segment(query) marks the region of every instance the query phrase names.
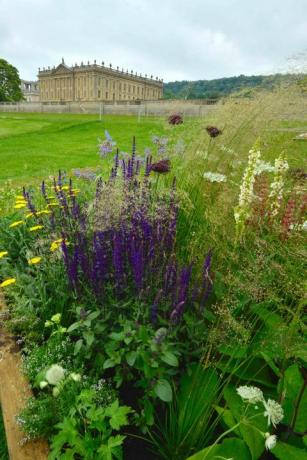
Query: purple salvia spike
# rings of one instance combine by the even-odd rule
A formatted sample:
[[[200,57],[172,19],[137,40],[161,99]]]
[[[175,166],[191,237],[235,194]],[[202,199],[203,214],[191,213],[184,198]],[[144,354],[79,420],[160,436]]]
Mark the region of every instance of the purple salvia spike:
[[[175,324],[178,323],[182,316],[183,315],[185,302],[183,301],[176,305],[176,306],[172,311],[170,317],[171,323]]]

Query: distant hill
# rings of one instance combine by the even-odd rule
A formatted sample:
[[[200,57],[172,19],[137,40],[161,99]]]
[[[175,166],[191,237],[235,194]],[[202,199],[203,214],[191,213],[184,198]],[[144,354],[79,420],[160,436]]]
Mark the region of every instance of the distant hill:
[[[236,77],[222,78],[210,80],[186,81],[178,81],[166,83],[164,85],[164,99],[217,99],[221,97],[226,96],[232,93],[244,90],[244,94],[248,95],[249,91],[257,87],[268,89],[271,89],[283,83],[297,79],[297,75],[289,74],[273,74],[275,75],[262,76],[264,75],[249,76],[241,75]]]

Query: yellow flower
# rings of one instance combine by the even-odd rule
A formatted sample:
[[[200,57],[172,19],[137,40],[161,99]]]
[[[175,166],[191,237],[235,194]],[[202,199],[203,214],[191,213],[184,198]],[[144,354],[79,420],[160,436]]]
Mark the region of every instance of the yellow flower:
[[[17,221],[13,222],[10,226],[9,224],[9,228],[13,228],[18,226],[24,224],[24,221],[20,220],[22,221]]]
[[[61,239],[57,239],[59,240],[56,240],[52,242],[50,247],[50,251],[54,252],[55,251],[61,246],[61,243],[65,240]],[[71,244],[67,241],[65,241],[66,246],[68,246]]]
[[[60,188],[63,190],[69,190],[69,186],[67,185],[65,185]]]
[[[26,214],[25,217],[27,219],[34,216],[34,213],[31,212],[31,213]]]
[[[28,262],[29,265],[34,265],[40,263],[40,262],[42,258],[40,257],[34,257],[28,260]]]
[[[41,211],[41,214],[51,214],[51,211],[47,210],[49,209],[45,209]]]
[[[17,203],[19,204],[15,204],[14,209],[19,209],[27,207],[26,206],[26,204],[24,203]]]
[[[16,202],[17,200],[21,200],[25,201],[25,199],[23,195],[17,195],[16,198]]]
[[[57,206],[59,206],[59,203],[55,202],[50,202],[52,203],[47,204],[48,207]]]
[[[1,251],[0,254],[0,258],[2,258],[8,254],[8,252],[6,251]]]
[[[14,278],[10,278],[5,280],[0,284],[0,287],[5,287],[15,283],[16,281],[16,279]]]
[[[33,232],[34,231],[39,230],[45,227],[42,225],[35,225],[37,226],[30,227],[29,231]]]

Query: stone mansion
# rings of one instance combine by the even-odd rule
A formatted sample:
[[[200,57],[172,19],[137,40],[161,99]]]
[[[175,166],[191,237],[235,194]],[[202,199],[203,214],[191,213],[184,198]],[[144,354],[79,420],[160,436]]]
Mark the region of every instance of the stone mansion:
[[[63,58],[62,61],[57,67],[39,70],[38,74],[40,97],[40,102],[52,102],[95,101],[108,102],[154,100],[162,99],[163,93],[163,80],[149,76],[121,70],[119,68],[113,69],[111,63],[108,68],[103,64],[91,63],[76,65],[69,67],[65,63]]]

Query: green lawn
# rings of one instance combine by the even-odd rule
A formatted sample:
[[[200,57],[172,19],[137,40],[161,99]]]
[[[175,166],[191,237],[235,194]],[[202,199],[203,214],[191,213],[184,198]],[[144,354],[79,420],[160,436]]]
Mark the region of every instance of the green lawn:
[[[104,130],[107,129],[119,146],[120,150],[129,151],[131,147],[132,137],[136,135],[139,152],[143,151],[145,147],[151,145],[151,136],[162,134],[166,126],[164,118],[147,117],[139,119],[134,116],[104,116],[100,122],[97,115],[47,114],[9,114],[0,113],[0,157],[2,166],[0,170],[0,188],[6,180],[11,179],[13,186],[21,185],[51,175],[60,168],[67,171],[77,167],[96,166],[99,160],[97,153],[97,137],[104,138]]]

